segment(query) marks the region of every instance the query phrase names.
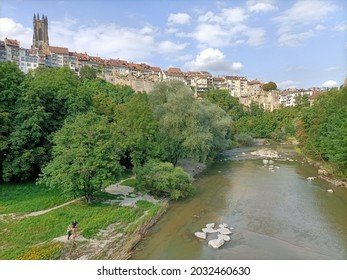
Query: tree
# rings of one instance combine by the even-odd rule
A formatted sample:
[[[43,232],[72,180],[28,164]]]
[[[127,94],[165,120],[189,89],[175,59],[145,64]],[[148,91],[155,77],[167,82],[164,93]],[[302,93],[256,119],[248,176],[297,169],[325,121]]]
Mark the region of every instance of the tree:
[[[94,69],[94,68],[87,65],[83,65],[85,66],[82,66],[79,72],[79,76],[82,82],[89,80],[95,80],[97,77],[97,70]]]
[[[28,75],[22,84],[23,92],[16,101],[15,114],[12,124],[13,128],[8,138],[8,144],[5,152],[6,154],[3,164],[3,179],[7,181],[16,178],[24,180],[38,173],[42,166],[46,164],[50,159],[51,142],[52,134],[63,126],[64,120],[68,117],[72,117],[78,113],[89,110],[90,106],[90,101],[88,97],[78,94],[78,90],[79,82],[74,72],[67,68],[43,68],[37,68],[33,75]]]
[[[270,82],[263,84],[263,90],[266,91],[276,90],[277,88],[277,84],[271,81]]]
[[[180,167],[175,167],[170,163],[166,162],[162,162],[155,160],[150,160],[142,167],[137,168],[137,180],[139,183],[139,188],[150,193],[150,194],[177,200],[177,199],[185,197],[193,193],[192,178]]]
[[[38,182],[45,184],[50,187],[63,189],[64,191],[72,193],[76,196],[84,196],[87,202],[91,202],[95,191],[100,190],[106,187],[111,183],[118,179],[121,174],[123,169],[119,162],[121,155],[119,147],[114,140],[112,130],[107,118],[99,115],[93,112],[90,112],[77,116],[73,122],[66,122],[64,126],[54,135],[53,142],[53,159],[43,169]]]
[[[115,120],[112,126],[116,135],[117,141],[124,152],[124,156],[122,159],[122,163],[128,167],[136,167],[144,164],[149,158],[155,158],[158,154],[157,142],[158,134],[158,122],[154,120],[153,113],[148,102],[148,95],[144,94],[136,94],[127,102],[116,106]]]
[[[186,86],[180,81],[169,81],[157,84],[149,96],[149,100],[154,114],[154,118],[158,121],[159,133],[159,141],[163,160],[171,162],[175,165],[179,159],[186,157],[192,158],[200,161],[204,161],[210,156],[214,155],[222,149],[227,147],[226,143],[230,143],[232,125],[231,118],[221,109],[217,106],[206,100],[201,101],[194,98],[193,93],[190,88]]]
[[[25,76],[15,63],[9,62],[0,62],[0,178],[2,178],[2,169],[3,161],[7,153],[6,150],[9,145],[9,137],[14,129],[14,124],[13,126],[16,110],[16,104],[17,100],[21,97],[23,90],[22,84],[25,78]]]

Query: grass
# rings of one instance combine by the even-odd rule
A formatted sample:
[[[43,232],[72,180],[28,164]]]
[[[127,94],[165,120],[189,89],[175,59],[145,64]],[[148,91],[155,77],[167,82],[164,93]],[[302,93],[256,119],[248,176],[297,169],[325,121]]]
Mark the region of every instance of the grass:
[[[1,236],[0,243],[0,259],[59,259],[64,246],[60,243],[51,243],[52,239],[65,235],[67,227],[74,219],[78,221],[79,230],[85,238],[94,238],[101,229],[105,229],[108,225],[119,222],[123,225],[118,228],[125,229],[127,225],[137,221],[146,211],[151,215],[155,214],[161,207],[146,201],[139,201],[136,208],[114,206],[97,202],[91,204],[87,204],[83,201],[76,202],[49,212],[43,215],[11,220],[7,222],[0,220],[0,232]],[[12,213],[21,214],[53,207],[66,202],[68,199],[58,192],[37,186],[33,183],[24,183],[22,184],[2,184],[0,201],[1,209],[1,213]],[[100,198],[104,199],[110,197],[103,194]]]
[[[129,178],[131,179],[128,179],[122,182],[122,185],[132,187],[136,187],[138,183],[137,179],[133,178]]]
[[[35,182],[24,182],[15,184],[11,183],[4,183],[0,184],[0,214],[6,214],[10,213],[23,214],[46,209],[62,204],[72,199],[71,195],[65,194],[58,190],[48,188],[44,186],[40,185],[36,185]]]

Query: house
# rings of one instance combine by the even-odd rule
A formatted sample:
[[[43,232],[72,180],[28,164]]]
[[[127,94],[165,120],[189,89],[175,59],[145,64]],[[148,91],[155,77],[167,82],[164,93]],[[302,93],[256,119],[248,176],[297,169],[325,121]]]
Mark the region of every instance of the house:
[[[244,97],[248,96],[248,91],[247,78],[243,76],[225,76],[225,78],[226,78],[229,90],[231,96],[238,97],[244,96]]]

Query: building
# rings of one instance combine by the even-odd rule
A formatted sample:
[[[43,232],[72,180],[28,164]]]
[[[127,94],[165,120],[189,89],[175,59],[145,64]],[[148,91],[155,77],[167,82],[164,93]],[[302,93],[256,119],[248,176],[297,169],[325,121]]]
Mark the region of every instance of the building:
[[[19,56],[20,42],[16,40],[6,38],[4,42],[5,42],[6,60],[8,61],[15,62],[18,66],[20,61]]]
[[[313,89],[301,89],[291,88],[293,89],[288,89],[281,92],[279,96],[279,100],[282,106],[286,107],[289,106],[295,106],[297,105],[296,102],[297,97],[300,96],[302,97],[306,95],[306,97],[307,95],[309,100],[312,95],[313,95],[314,91]]]
[[[229,91],[231,96],[236,97],[244,97],[248,96],[248,91],[247,78],[243,76],[225,76],[225,77],[227,81]]]
[[[258,80],[254,80],[252,81],[248,81],[247,84],[247,88],[248,96],[254,96],[261,95],[263,92],[263,82]]]
[[[48,18],[46,17],[43,14],[41,20],[39,14],[37,14],[37,17],[34,13],[33,22],[34,31],[33,34],[33,40],[32,49],[36,48],[40,50],[42,49],[46,49],[49,47],[48,26]]]
[[[20,48],[19,52],[20,54],[19,68],[26,74],[31,70],[32,70],[36,69],[39,65],[39,58],[37,52],[29,49]]]
[[[43,50],[43,52],[45,55],[45,66],[52,67],[63,67],[65,66],[70,67],[70,63],[69,52],[68,48],[60,47],[49,46],[47,49]]]

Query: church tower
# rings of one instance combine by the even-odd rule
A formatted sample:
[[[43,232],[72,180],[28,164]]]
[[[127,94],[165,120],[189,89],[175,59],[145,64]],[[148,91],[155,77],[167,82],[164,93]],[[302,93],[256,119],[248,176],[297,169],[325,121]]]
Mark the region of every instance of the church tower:
[[[48,31],[48,19],[43,14],[41,20],[39,14],[37,14],[37,17],[34,13],[33,22],[34,31],[33,36],[33,43],[32,48],[44,49],[48,48],[49,44]]]

